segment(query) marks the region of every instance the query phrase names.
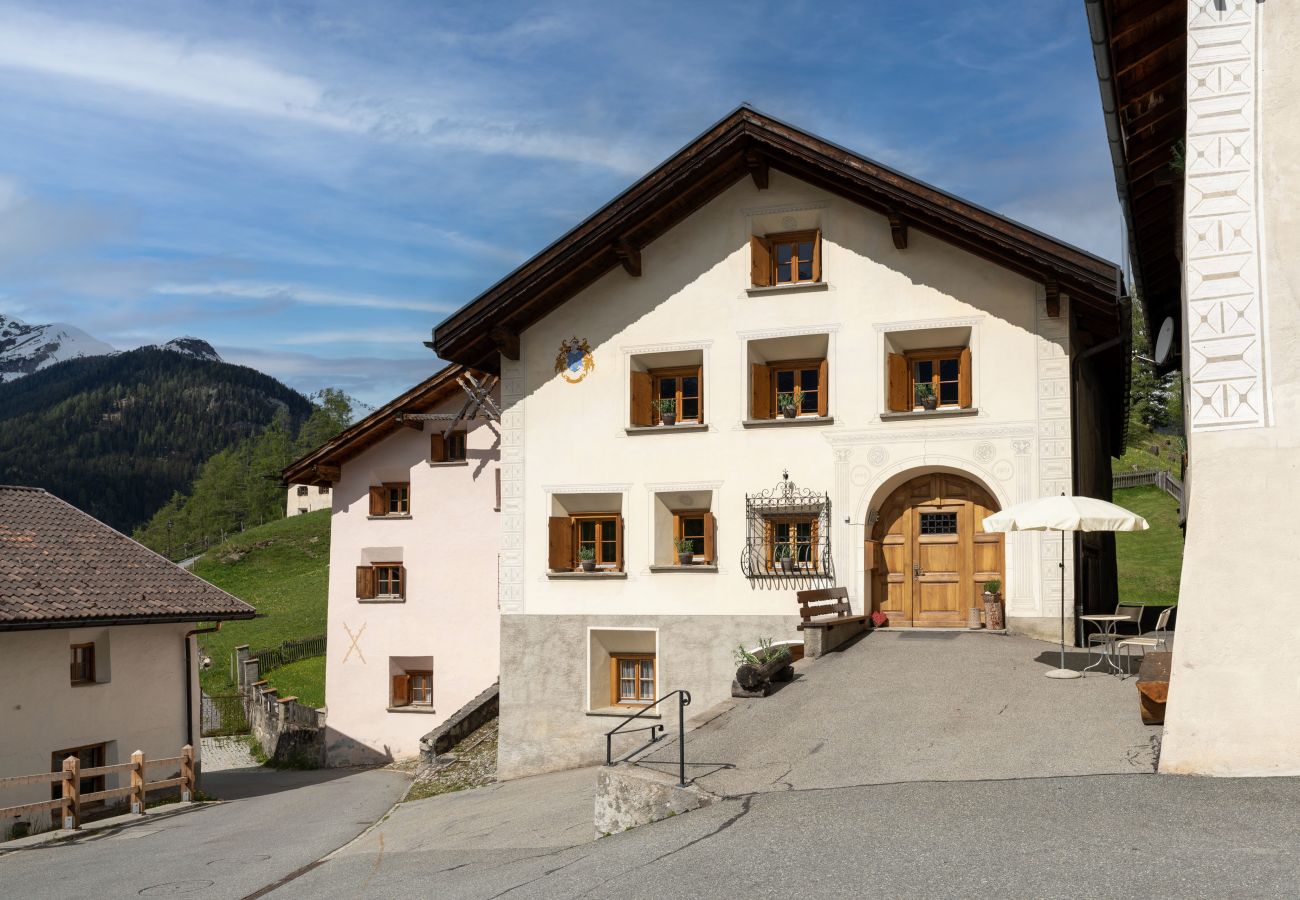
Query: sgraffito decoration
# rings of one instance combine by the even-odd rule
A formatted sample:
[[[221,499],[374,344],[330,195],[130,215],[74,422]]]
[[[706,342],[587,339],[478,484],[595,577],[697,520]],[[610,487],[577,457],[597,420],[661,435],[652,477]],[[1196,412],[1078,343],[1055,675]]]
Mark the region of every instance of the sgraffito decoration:
[[[586,339],[580,339],[575,337],[561,343],[555,362],[555,371],[569,383],[576,384],[583,380],[595,367],[592,351]]]

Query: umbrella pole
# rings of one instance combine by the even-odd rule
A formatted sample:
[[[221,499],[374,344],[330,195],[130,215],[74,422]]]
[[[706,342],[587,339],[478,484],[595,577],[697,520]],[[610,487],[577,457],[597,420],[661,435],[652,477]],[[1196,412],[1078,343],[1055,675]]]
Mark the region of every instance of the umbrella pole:
[[[1064,591],[1065,583],[1065,531],[1061,529],[1061,558],[1058,564],[1060,569],[1060,657],[1060,668],[1046,673],[1047,677],[1055,679],[1074,679],[1082,677],[1082,673],[1067,669],[1065,662],[1065,621],[1064,617],[1065,601]]]

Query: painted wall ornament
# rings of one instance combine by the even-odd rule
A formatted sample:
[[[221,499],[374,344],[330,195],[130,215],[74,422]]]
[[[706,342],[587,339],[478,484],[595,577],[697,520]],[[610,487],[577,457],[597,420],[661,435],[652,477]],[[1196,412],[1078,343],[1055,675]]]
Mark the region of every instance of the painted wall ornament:
[[[575,384],[583,380],[595,366],[592,351],[586,339],[580,339],[575,337],[561,343],[555,362],[555,371],[569,383]]]

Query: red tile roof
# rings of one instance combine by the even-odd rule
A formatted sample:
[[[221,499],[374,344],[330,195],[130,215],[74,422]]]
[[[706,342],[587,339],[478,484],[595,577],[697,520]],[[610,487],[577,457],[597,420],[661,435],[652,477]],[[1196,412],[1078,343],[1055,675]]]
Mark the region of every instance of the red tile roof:
[[[206,621],[251,618],[256,611],[249,605],[192,574],[43,489],[0,485],[0,630],[86,624],[123,624],[159,621]]]

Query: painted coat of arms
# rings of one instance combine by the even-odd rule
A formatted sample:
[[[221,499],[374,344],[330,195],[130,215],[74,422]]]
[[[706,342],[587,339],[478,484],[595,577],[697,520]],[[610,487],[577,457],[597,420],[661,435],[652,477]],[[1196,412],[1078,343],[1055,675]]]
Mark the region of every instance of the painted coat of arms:
[[[556,358],[555,371],[568,382],[575,384],[583,380],[595,366],[592,351],[586,339],[580,339],[575,337],[562,342]]]

